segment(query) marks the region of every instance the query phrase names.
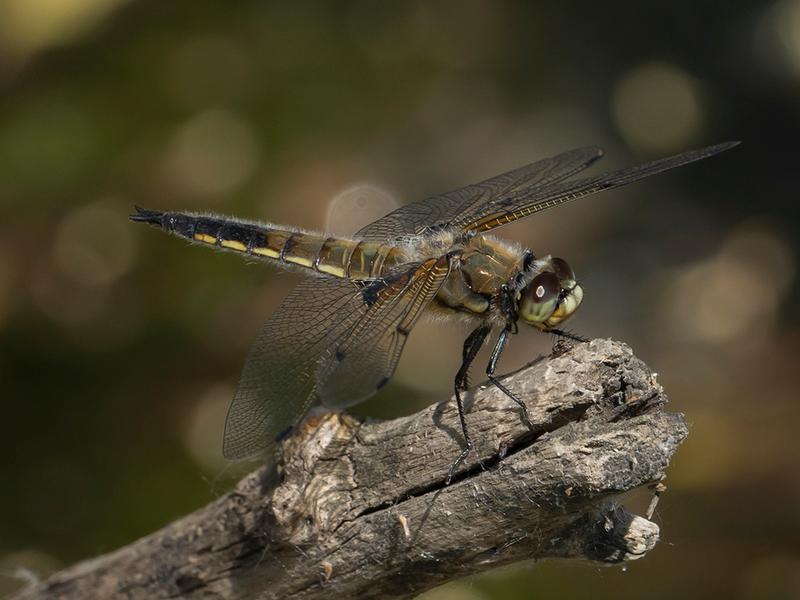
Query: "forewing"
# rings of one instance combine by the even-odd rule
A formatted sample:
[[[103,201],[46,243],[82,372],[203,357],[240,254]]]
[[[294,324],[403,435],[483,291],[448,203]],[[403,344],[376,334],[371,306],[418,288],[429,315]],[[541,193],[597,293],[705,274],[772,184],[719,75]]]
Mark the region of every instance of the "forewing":
[[[358,239],[381,242],[396,240],[408,236],[420,234],[427,229],[447,226],[462,213],[473,213],[477,207],[484,205],[499,196],[506,197],[511,194],[531,194],[533,190],[561,181],[581,171],[603,156],[602,149],[595,147],[587,147],[566,152],[519,168],[475,184],[403,206],[361,229],[356,235]]]
[[[637,166],[573,181],[558,182],[532,188],[521,189],[509,194],[504,194],[492,199],[488,202],[462,213],[449,224],[457,230],[483,232],[502,226],[541,211],[575,199],[599,192],[623,186],[658,173],[709,157],[736,146],[739,142],[729,142],[654,161]]]
[[[424,309],[433,299],[450,271],[450,256],[444,256],[437,259],[430,259],[413,268],[372,284],[364,290],[364,296],[370,305],[367,311],[349,332],[331,351],[318,372],[319,384],[319,397],[327,407],[344,408],[368,398],[389,381],[394,372],[409,334]]]
[[[301,281],[290,293],[266,324],[251,349],[244,366],[238,388],[226,419],[223,448],[223,455],[229,459],[242,459],[260,454],[267,450],[281,433],[298,422],[311,406],[317,381],[317,370],[327,351],[355,325],[368,309],[358,286],[347,279],[323,278],[314,277]]]

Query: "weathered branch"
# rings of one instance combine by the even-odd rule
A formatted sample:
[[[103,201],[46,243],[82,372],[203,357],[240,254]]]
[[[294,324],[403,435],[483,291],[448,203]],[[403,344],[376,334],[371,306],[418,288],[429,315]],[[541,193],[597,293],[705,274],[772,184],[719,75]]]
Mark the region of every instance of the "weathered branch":
[[[647,519],[630,514],[613,499],[621,493],[660,480],[675,449],[688,433],[681,415],[664,412],[665,395],[649,369],[624,344],[597,339],[544,357],[505,379],[508,386],[526,401],[536,430],[530,431],[522,422],[517,405],[493,388],[474,389],[467,417],[476,446],[451,485],[445,486],[446,472],[463,443],[453,402],[447,401],[407,417],[384,422],[359,422],[344,414],[313,416],[282,446],[276,468],[263,467],[242,480],[233,491],[204,508],[118,551],[75,565],[20,593],[16,598],[324,598],[409,597],[451,579],[517,561],[553,557],[615,563],[641,557],[657,543],[660,529]]]

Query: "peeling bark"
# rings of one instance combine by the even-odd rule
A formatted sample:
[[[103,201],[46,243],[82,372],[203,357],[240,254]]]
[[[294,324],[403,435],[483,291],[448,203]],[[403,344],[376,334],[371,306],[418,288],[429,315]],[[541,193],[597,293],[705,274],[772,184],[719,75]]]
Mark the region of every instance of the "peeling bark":
[[[632,515],[615,500],[621,493],[662,480],[672,454],[688,433],[682,415],[665,412],[666,396],[650,370],[623,343],[596,339],[590,343],[565,347],[504,378],[505,384],[527,403],[534,430],[523,425],[518,407],[493,386],[471,390],[467,417],[476,446],[449,486],[444,485],[448,470],[463,443],[453,401],[448,400],[407,417],[381,422],[360,422],[345,414],[331,413],[309,417],[281,446],[274,466],[264,466],[246,477],[229,494],[154,533],[112,553],[82,562],[18,593],[17,600],[48,598],[327,598],[410,597],[454,578],[522,560],[555,558],[617,563],[642,557],[658,543],[659,528],[646,518]]]

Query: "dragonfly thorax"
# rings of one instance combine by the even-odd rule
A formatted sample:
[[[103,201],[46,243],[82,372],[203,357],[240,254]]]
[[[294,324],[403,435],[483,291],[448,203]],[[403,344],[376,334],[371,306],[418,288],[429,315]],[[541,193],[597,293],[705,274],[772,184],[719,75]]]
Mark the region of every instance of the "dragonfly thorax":
[[[518,315],[522,321],[542,330],[548,330],[554,328],[571,316],[580,306],[583,296],[583,289],[577,282],[573,271],[566,261],[560,258],[546,257],[536,263],[535,276],[520,289],[518,299]]]

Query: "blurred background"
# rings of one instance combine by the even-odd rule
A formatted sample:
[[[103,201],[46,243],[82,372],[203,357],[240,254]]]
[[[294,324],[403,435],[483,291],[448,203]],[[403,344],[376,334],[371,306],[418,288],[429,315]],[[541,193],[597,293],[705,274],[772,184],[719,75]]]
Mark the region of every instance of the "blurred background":
[[[188,245],[125,219],[132,206],[217,212],[348,234],[397,205],[475,181],[573,147],[598,143],[608,154],[594,173],[729,139],[742,139],[742,146],[715,158],[540,215],[497,232],[545,253],[566,257],[585,284],[585,305],[570,324],[579,334],[624,339],[658,373],[677,411],[685,412],[692,432],[675,457],[657,514],[664,539],[654,552],[626,569],[558,564],[525,565],[469,578],[430,593],[434,598],[704,598],[713,593],[735,598],[800,598],[800,387],[796,371],[800,354],[797,271],[800,102],[800,0],[769,2],[502,2],[302,3],[112,0],[0,0],[0,457],[4,482],[0,499],[0,594],[15,590],[25,576],[39,576],[131,541],[220,496],[252,465],[228,467],[220,456],[222,425],[248,345],[298,276]],[[408,413],[449,394],[465,332],[456,326],[424,325],[414,331],[393,384],[354,412],[382,419]],[[501,368],[506,372],[549,350],[552,340],[529,329],[515,338]]]

